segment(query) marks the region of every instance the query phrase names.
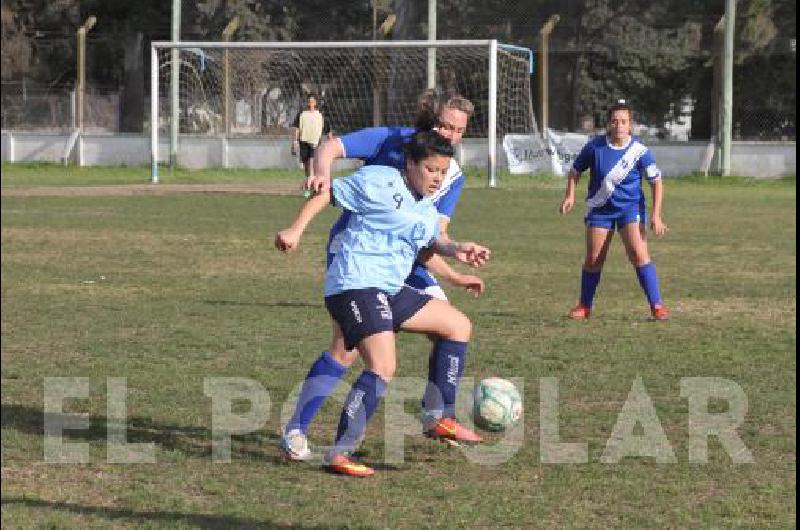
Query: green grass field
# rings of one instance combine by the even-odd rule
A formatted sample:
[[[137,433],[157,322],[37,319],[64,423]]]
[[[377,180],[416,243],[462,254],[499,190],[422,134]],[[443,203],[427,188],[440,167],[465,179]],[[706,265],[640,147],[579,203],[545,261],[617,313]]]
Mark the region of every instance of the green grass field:
[[[555,214],[562,190],[559,180],[516,178],[489,191],[477,179],[465,192],[452,225],[453,236],[484,242],[493,249],[493,260],[482,273],[489,290],[479,300],[448,288],[452,301],[473,319],[475,333],[466,376],[523,377],[525,414],[522,446],[508,461],[495,465],[475,463],[461,451],[417,436],[406,437],[403,462],[384,464],[384,408],[375,415],[364,446],[364,458],[381,470],[374,478],[356,480],[332,475],[315,465],[283,462],[277,447],[281,410],[311,363],[327,345],[330,324],[321,299],[324,239],[336,213],[332,208],[314,222],[297,253],[286,257],[271,248],[273,234],[292,219],[301,197],[220,193],[94,197],[2,197],[2,527],[7,528],[357,528],[794,527],[796,512],[796,185],[794,179],[768,182],[692,178],[666,181],[665,220],[671,228],[668,237],[650,243],[673,319],[665,323],[649,322],[644,299],[618,240],[611,251],[591,321],[579,323],[563,318],[577,296],[584,239],[580,211],[564,219]],[[737,430],[755,463],[735,463],[715,436],[708,440],[708,463],[689,462],[689,406],[680,393],[682,378],[721,377],[739,385],[748,399],[747,417]],[[244,377],[261,384],[272,402],[259,430],[234,437],[229,464],[212,460],[211,399],[204,394],[205,378]],[[651,457],[629,457],[614,465],[599,461],[636,377],[651,398],[677,462],[659,464]],[[44,382],[47,377],[87,377],[91,395],[64,401],[65,412],[90,414],[90,429],[64,431],[64,443],[89,445],[89,463],[49,463],[44,459]],[[107,462],[108,378],[127,377],[127,441],[155,443],[155,464]],[[588,444],[588,463],[543,464],[540,442],[540,378],[557,378],[560,440]],[[141,170],[81,170],[3,165],[3,186],[136,183]],[[425,378],[428,347],[424,338],[400,336],[398,377]],[[330,444],[341,404],[331,399],[311,429],[313,442]],[[300,178],[252,171],[237,179],[196,172],[188,182]],[[727,402],[711,400],[712,412],[725,413]],[[404,405],[409,415],[419,408],[414,398]],[[239,399],[234,410],[246,414],[249,405]],[[487,435],[491,447],[500,435]]]

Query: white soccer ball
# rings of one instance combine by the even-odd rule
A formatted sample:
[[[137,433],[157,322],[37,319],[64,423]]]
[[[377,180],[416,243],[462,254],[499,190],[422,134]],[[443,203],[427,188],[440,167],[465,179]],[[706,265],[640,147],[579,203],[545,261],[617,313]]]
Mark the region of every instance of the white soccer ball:
[[[496,377],[492,377],[482,380],[475,388],[473,414],[476,425],[484,430],[493,431],[502,431],[516,424],[522,416],[522,401],[518,389],[511,381]]]

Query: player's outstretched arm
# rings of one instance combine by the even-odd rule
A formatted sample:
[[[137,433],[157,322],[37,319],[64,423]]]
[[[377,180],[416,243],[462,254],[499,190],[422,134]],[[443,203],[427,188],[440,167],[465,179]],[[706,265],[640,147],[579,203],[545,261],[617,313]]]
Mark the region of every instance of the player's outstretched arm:
[[[651,182],[653,197],[653,209],[650,221],[651,228],[657,236],[663,236],[669,229],[662,219],[663,189],[663,183],[661,178]]]
[[[284,252],[289,252],[294,250],[298,247],[300,239],[304,231],[313,218],[323,210],[330,202],[331,195],[329,190],[324,190],[313,196],[302,205],[294,221],[291,226],[281,231],[276,235],[274,244],[277,249]]]
[[[561,215],[568,213],[573,208],[575,200],[575,193],[578,182],[580,178],[580,173],[573,168],[571,168],[567,178],[567,182],[565,191],[565,195],[559,208],[559,211]]]
[[[331,171],[334,160],[343,157],[344,153],[341,143],[337,138],[331,137],[321,143],[315,152],[313,159],[313,174],[306,181],[305,188],[314,192],[318,192],[330,189],[331,177]]]
[[[432,272],[435,276],[452,285],[463,288],[476,296],[482,294],[485,289],[485,285],[482,279],[476,276],[467,274],[462,274],[454,269],[440,256],[429,251],[420,255],[420,262],[424,263],[427,269]]]
[[[458,242],[449,240],[443,242],[437,239],[432,246],[433,251],[443,256],[452,257],[462,262],[474,267],[481,267],[487,263],[490,257],[491,252],[487,247],[471,242]]]

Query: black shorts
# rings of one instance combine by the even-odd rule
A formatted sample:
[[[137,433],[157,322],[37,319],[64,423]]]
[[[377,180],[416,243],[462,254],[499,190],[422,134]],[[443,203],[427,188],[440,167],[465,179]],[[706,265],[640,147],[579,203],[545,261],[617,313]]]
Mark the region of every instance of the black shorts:
[[[325,304],[331,316],[337,323],[343,332],[346,348],[350,350],[367,337],[385,331],[398,331],[403,323],[413,316],[433,298],[429,295],[404,286],[396,295],[389,295],[383,291],[375,288],[349,290],[335,295],[325,297]]]
[[[299,144],[299,155],[302,162],[306,162],[310,160],[314,155],[315,147],[311,144],[306,142],[300,141]]]

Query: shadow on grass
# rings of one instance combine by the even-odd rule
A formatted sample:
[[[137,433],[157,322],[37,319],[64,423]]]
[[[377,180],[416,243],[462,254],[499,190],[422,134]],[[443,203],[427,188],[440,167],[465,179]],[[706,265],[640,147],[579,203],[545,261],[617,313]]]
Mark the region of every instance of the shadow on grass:
[[[226,300],[203,300],[203,303],[216,306],[249,307],[267,307],[290,308],[309,308],[316,309],[325,308],[323,303],[294,302],[292,301],[280,302],[266,302],[248,301]],[[495,317],[512,318],[521,318],[525,316],[524,312],[509,311],[505,311],[489,309],[490,310],[482,310],[474,311],[474,314],[486,315]]]
[[[184,426],[154,422],[151,418],[129,417],[126,424],[126,441],[130,443],[141,443],[153,442],[163,450],[180,452],[191,457],[210,458],[212,453],[212,431],[206,427]],[[284,464],[285,460],[273,450],[278,447],[279,434],[262,431],[234,436],[230,456]],[[45,415],[44,410],[20,405],[4,405],[2,407],[2,428],[15,430],[28,434],[43,436]],[[89,416],[89,429],[63,429],[63,436],[70,439],[91,442],[103,442],[107,440],[108,418],[101,416]],[[52,425],[63,425],[70,414],[47,414],[48,423]]]
[[[298,525],[285,525],[272,522],[232,516],[209,514],[197,514],[168,511],[137,511],[132,509],[82,505],[73,503],[16,497],[4,496],[1,503],[4,508],[15,505],[35,509],[45,509],[71,513],[83,516],[98,516],[113,520],[132,520],[141,523],[150,522],[179,523],[188,524],[203,529],[225,529],[229,528],[244,529],[301,529],[324,528]]]
[[[297,302],[250,302],[231,300],[203,300],[205,304],[220,306],[241,306],[246,307],[250,306],[259,307],[272,307],[295,308],[312,308],[316,309],[325,307],[322,302],[317,303]]]

